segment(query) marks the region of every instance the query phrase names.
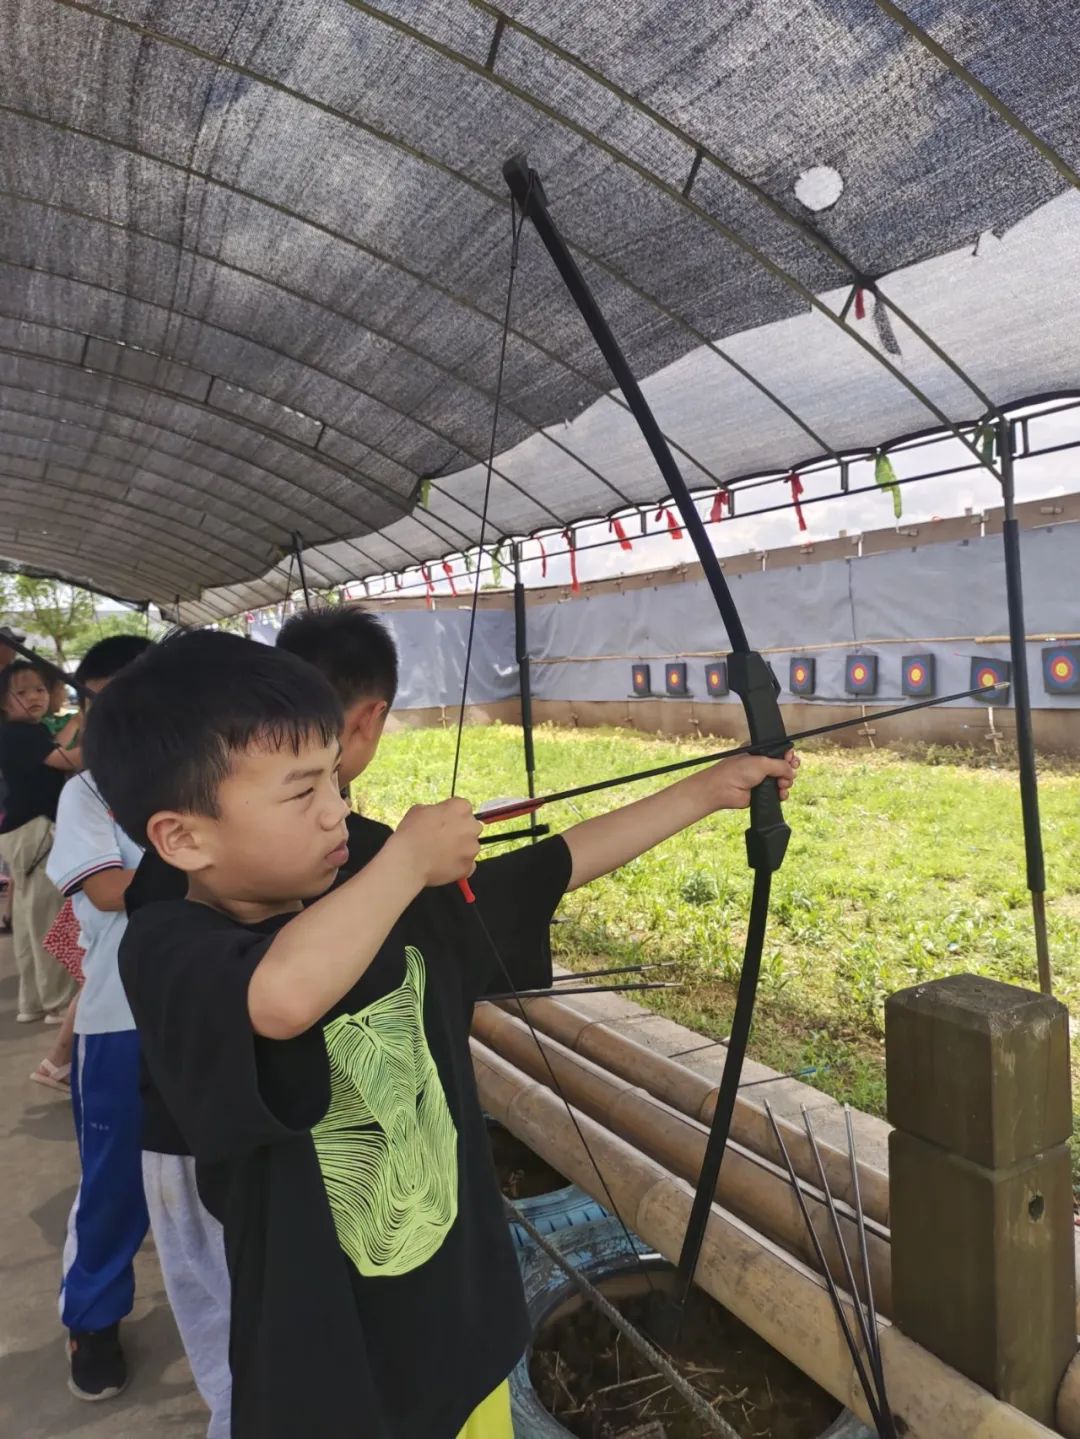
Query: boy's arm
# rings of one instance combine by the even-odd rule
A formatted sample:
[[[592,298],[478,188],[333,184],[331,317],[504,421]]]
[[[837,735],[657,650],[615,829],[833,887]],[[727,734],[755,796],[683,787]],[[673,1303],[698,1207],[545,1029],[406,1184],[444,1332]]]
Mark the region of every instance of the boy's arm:
[[[124,911],[125,906],[124,899],[125,893],[135,874],[135,869],[112,868],[88,877],[82,883],[82,891],[97,909],[106,912]]]
[[[108,896],[118,876],[131,876],[124,868],[124,857],[121,853],[117,827],[89,776],[84,775],[65,784],[60,794],[53,845],[46,861],[46,871],[50,879],[66,898],[82,890],[99,909],[114,909],[122,906],[98,902],[94,891]]]
[[[43,762],[47,767],[58,770],[66,774],[74,774],[80,771],[82,767],[82,760],[81,751],[77,746],[71,749],[50,748],[49,752],[44,756]]]
[[[790,753],[782,760],[746,755],[723,761],[640,800],[574,826],[562,834],[573,858],[569,891],[614,870],[718,809],[747,808],[752,790],[766,777],[777,778],[781,800],[786,799],[800,760]]]
[[[248,990],[248,1010],[255,1033],[271,1039],[292,1039],[312,1026],[355,985],[375,957],[398,918],[423,887],[450,883],[473,873],[481,828],[466,801],[454,798],[437,805],[413,807],[373,860],[344,884],[297,915],[279,931],[252,974]]]

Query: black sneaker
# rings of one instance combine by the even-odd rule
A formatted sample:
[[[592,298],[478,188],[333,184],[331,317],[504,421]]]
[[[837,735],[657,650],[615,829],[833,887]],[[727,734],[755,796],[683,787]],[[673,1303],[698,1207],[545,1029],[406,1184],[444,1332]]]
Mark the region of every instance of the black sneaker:
[[[87,1332],[70,1332],[68,1347],[70,1365],[69,1388],[73,1395],[80,1400],[94,1402],[117,1396],[127,1385],[127,1371],[125,1358],[118,1336],[118,1323],[102,1330]]]

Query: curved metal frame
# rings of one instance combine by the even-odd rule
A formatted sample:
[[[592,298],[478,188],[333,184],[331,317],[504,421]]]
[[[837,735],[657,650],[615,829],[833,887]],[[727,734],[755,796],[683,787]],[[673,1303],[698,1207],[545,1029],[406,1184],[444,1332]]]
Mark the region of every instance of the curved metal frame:
[[[352,127],[437,169],[497,204],[501,198],[500,194],[404,140],[288,86],[272,77],[200,50],[194,46],[129,20],[99,10],[79,0],[52,0],[64,7],[117,25],[143,37],[154,40],[274,90]],[[653,307],[697,337],[779,407],[824,448],[829,448],[793,411],[750,372],[655,297],[642,290],[602,258],[582,246],[570,247]],[[55,121],[47,121],[59,128],[110,144],[145,158],[157,159],[134,146],[95,135]],[[173,167],[217,184],[223,183],[189,168],[173,163]],[[293,213],[283,207],[255,196],[248,196],[287,214]],[[604,143],[581,127],[577,127],[584,137],[599,145]],[[559,121],[574,129],[574,123],[562,116]],[[28,114],[11,107],[0,107],[16,114]],[[469,57],[461,57],[470,67],[474,64]],[[482,73],[489,79],[495,78],[481,67]],[[423,284],[431,284],[427,277],[421,277]],[[569,369],[564,359],[557,362]],[[226,185],[240,194],[247,193]]]
[[[638,176],[662,195],[680,205],[742,251],[833,324],[891,374],[902,385],[962,443],[969,443],[953,426],[949,417],[893,363],[831,309],[808,287],[737,232],[614,145],[486,68],[475,60],[442,44],[406,23],[373,11],[369,17],[411,37],[419,44],[508,91],[525,104],[554,120]],[[264,86],[342,122],[416,158],[491,198],[488,188],[412,144],[256,70],[202,50],[167,34],[100,10],[82,0],[53,0],[53,3],[115,25]],[[1000,479],[1000,472],[973,450],[978,460]],[[570,243],[570,250],[584,257],[593,258],[585,249]],[[354,8],[367,10],[355,0],[348,0]],[[626,279],[605,266],[622,284]]]
[[[417,43],[492,83],[524,104],[551,119],[632,172],[659,193],[694,216],[748,256],[849,336],[913,395],[948,431],[971,451],[978,462],[1000,479],[999,470],[984,460],[964,434],[928,396],[861,335],[846,324],[846,310],[837,315],[794,276],[749,241],[690,199],[690,183],[683,194],[612,143],[496,73],[493,54],[486,65],[440,42],[416,28],[360,0],[346,1],[371,21],[407,35]],[[872,289],[897,318],[961,379],[983,403],[988,399],[952,358],[877,288],[876,281],[859,273],[838,248],[718,155],[650,106],[632,96],[569,51],[525,25],[502,15],[488,0],[466,0],[475,9],[489,15],[498,26],[513,29],[609,91],[627,105],[685,143],[692,158],[692,171],[695,176],[704,159],[770,210],[778,219],[797,230],[801,236],[847,272],[855,283]],[[498,195],[478,181],[404,140],[247,66],[208,53],[173,36],[104,11],[83,0],[54,0],[55,4],[181,51],[200,62],[234,73],[317,110],[372,137],[377,141],[408,154],[421,163],[434,167],[460,184],[466,185],[489,200],[498,202]],[[300,223],[323,231],[338,241],[369,254],[381,263],[390,265],[449,298],[454,304],[463,305],[494,323],[496,318],[470,302],[394,260],[314,221],[258,196],[226,184],[189,167],[155,157],[134,146],[9,107],[0,107],[29,119],[85,136],[95,143],[119,148],[148,160],[178,170],[209,185],[218,185],[254,202],[275,209]],[[1054,164],[1071,184],[1080,185],[1080,178],[1011,111],[961,65],[915,25],[889,0],[875,0],[881,10],[899,23],[973,89],[1003,119],[1030,141],[1045,159]],[[377,480],[296,442],[277,431],[245,421],[243,417],[209,406],[205,407],[217,418],[246,425],[267,439],[314,458],[348,480],[378,493],[384,488]],[[580,256],[599,266],[610,277],[692,335],[695,328],[610,265],[582,247],[574,247]],[[426,520],[388,487],[379,497],[427,530],[443,545],[447,540],[430,521],[454,530],[452,522],[432,513]],[[538,426],[533,428],[621,497],[629,507],[633,504],[589,464]],[[513,332],[521,342],[544,352],[552,361],[580,380],[584,378],[573,366],[520,332]],[[458,375],[396,339],[382,336],[394,345],[416,354],[424,363],[441,369],[456,384],[469,384]],[[738,364],[739,372],[785,410],[795,423],[806,428],[800,419]],[[198,407],[189,399],[164,389],[157,390],[172,403]],[[54,365],[66,363],[49,357],[10,351],[41,363]],[[197,254],[201,253],[155,236],[147,236],[159,244],[171,244],[180,253]],[[96,371],[120,383],[137,386],[141,383],[106,371]],[[279,474],[275,477],[301,492],[312,494],[307,487]],[[466,509],[470,508],[444,487],[438,485],[438,492]],[[359,523],[359,517],[350,515],[347,507],[318,498]],[[354,316],[341,316],[349,322],[377,335]],[[274,284],[269,278],[242,271],[261,283]],[[685,456],[706,475],[709,471],[690,455]],[[729,364],[733,361],[715,346],[709,347]],[[413,563],[420,564],[420,559],[398,545]],[[554,524],[562,526],[565,522],[548,509]],[[351,540],[344,537],[339,541],[363,553]],[[190,443],[208,444],[192,436],[182,436]],[[112,223],[90,215],[81,217],[99,223]],[[210,256],[199,255],[211,263],[225,263]],[[203,325],[212,323],[198,316],[189,316]],[[327,375],[350,389],[349,381]],[[92,283],[59,276],[71,283],[87,284]],[[122,229],[141,235],[134,227],[118,226]],[[305,296],[296,296],[308,303],[320,303]],[[22,197],[29,203],[43,204],[31,197]],[[249,343],[260,345],[261,341],[245,336]],[[90,406],[111,413],[108,406]],[[822,442],[822,447],[830,456],[833,452]],[[70,403],[89,404],[83,400],[69,400]],[[459,538],[468,540],[463,531],[458,531]],[[242,455],[234,458],[253,464]],[[462,447],[448,439],[463,454]],[[369,443],[354,436],[361,445]],[[480,387],[472,386],[479,393],[485,393]],[[128,415],[135,423],[146,424]],[[291,356],[298,364],[306,363]],[[527,425],[533,423],[519,416]],[[536,496],[528,496],[536,504]],[[386,403],[372,396],[381,405]]]
[[[205,184],[272,210],[407,276],[422,286],[448,298],[454,305],[497,325],[498,318],[464,297],[388,255],[345,234],[264,197],[195,169],[141,150],[134,146],[15,107],[0,104],[0,111],[116,149],[198,180]],[[414,350],[398,338],[373,328],[353,315],[338,310],[318,298],[295,291],[278,280],[244,268],[193,247],[182,246],[163,237],[64,205],[14,191],[3,191],[5,195],[22,203],[35,205],[147,239],[183,254],[191,254],[206,262],[255,280],[259,283],[327,311],[398,348],[405,348],[424,362],[450,376],[454,383],[476,390],[486,400],[493,399],[493,392],[464,379],[454,371],[440,365],[424,352]],[[822,448],[828,448],[825,442],[784,402],[740,364],[682,318],[664,308],[658,301],[612,271],[613,276],[659,312],[672,319],[730,366],[781,409]],[[625,403],[616,395],[598,388],[594,380],[574,365],[522,331],[511,330],[514,339],[536,351],[590,388],[596,400],[606,399],[625,411]],[[517,415],[524,423],[579,463],[619,497],[625,500],[611,480],[591,469],[587,462],[525,416]],[[423,423],[407,412],[397,410],[403,417],[432,432],[479,463],[486,463],[485,459],[445,433]],[[678,443],[672,441],[673,447],[692,465],[716,484],[721,483],[704,464]],[[71,279],[45,267],[34,267],[36,272]],[[363,394],[368,393],[340,378],[341,383]],[[373,394],[374,399],[391,409],[396,408]],[[167,308],[183,313],[174,305]],[[493,193],[490,197],[494,202],[499,198]]]
[[[342,320],[406,353],[413,355],[425,364],[447,376],[456,384],[461,384],[463,388],[472,389],[486,401],[493,398],[493,392],[471,382],[461,380],[454,371],[432,359],[421,351],[386,333],[374,329],[354,316],[339,310],[314,297],[291,289],[283,284],[200,251],[187,251],[208,263],[255,280]],[[262,341],[252,337],[240,335],[241,339],[254,345],[258,345],[319,373],[324,373],[331,379],[355,390],[401,418],[428,431],[460,453],[469,457],[473,463],[486,465],[486,461],[479,451],[471,449],[460,441],[395,406],[376,394],[361,389],[327,371],[319,371],[302,360],[285,352],[273,350]],[[62,207],[12,192],[0,192],[23,203],[35,205],[74,215],[91,222],[149,239],[168,248],[179,249],[174,243],[131,227],[121,225],[75,210],[71,207]],[[83,285],[115,294],[121,293],[99,283],[68,275],[40,266],[29,266],[17,261],[0,258],[0,264],[24,269],[70,284]],[[533,431],[553,444],[608,487],[626,504],[633,504],[615,486],[597,471],[590,464],[544,430]],[[500,480],[546,513],[555,524],[565,523],[557,515],[503,472],[495,468],[493,472]],[[399,460],[386,454],[371,442],[341,429],[335,424],[332,428],[359,444],[388,459],[402,469],[406,468]],[[452,491],[443,486],[438,486],[439,492],[449,501],[462,509],[474,519],[479,519],[479,513]],[[387,497],[393,496],[393,502],[400,507],[406,503],[395,490],[366,475],[363,480],[370,486],[377,485],[385,489]],[[221,328],[223,333],[232,334],[236,333],[213,325],[213,322],[195,314],[174,309],[174,312],[210,328]],[[465,542],[467,546],[475,543],[474,538],[445,518],[441,522],[455,530],[458,538]],[[315,458],[330,465],[340,467],[341,462],[335,461],[319,448],[304,447],[311,451]],[[268,430],[269,436],[288,444],[295,445],[299,443],[279,431]],[[158,388],[163,394],[186,402],[189,398],[160,387],[147,386],[150,388]],[[138,303],[157,308],[168,309],[159,301],[152,301],[139,296]],[[712,478],[711,473],[702,463],[691,456],[687,456],[697,469]],[[242,418],[227,410],[219,410],[211,405],[207,405],[213,412],[227,418]],[[32,321],[47,328],[64,329],[52,322]],[[119,342],[107,336],[98,336],[105,342],[115,344]],[[526,426],[533,424],[526,417],[518,415]],[[160,357],[170,363],[183,364],[166,356]],[[405,509],[402,513],[415,517],[414,511]],[[70,331],[79,334],[85,337],[85,331]],[[116,379],[126,379],[125,375],[116,375]],[[421,562],[414,556],[409,556],[416,563]],[[355,478],[363,472],[357,472],[351,477]],[[440,541],[445,543],[445,537],[439,536]],[[241,383],[227,381],[221,376],[225,383]],[[0,104],[0,114],[5,108]],[[260,396],[272,400],[271,396]],[[318,417],[308,416],[314,421]],[[240,388],[251,389],[245,385]]]
[[[256,563],[274,563],[277,546],[268,541],[261,556],[252,551],[230,549],[210,531],[190,522],[163,515],[148,506],[132,502],[129,498],[111,497],[65,485],[47,475],[37,478],[16,475],[3,469],[0,459],[0,503],[15,489],[25,489],[31,497],[52,495],[73,514],[85,509],[87,513],[82,517],[93,523],[106,522],[105,516],[115,508],[123,513],[149,517],[138,519],[132,528],[135,535],[152,537],[156,532],[166,537],[160,541],[150,539],[150,543],[159,544],[165,553],[174,553],[191,559],[191,551],[186,545],[168,543],[178,534],[189,536],[189,544],[197,544],[220,562],[234,561],[237,553]],[[0,411],[0,434],[9,433],[3,423],[3,415]]]
[[[133,424],[172,433],[192,444],[217,451],[278,480],[284,485],[353,520],[367,533],[372,533],[371,527],[336,501],[323,496],[295,478],[284,474],[198,434],[189,434],[160,422],[91,401],[84,397],[22,384],[0,375],[0,389],[10,388],[71,404],[78,404],[100,413],[121,416]],[[206,413],[237,428],[250,430],[269,440],[304,453],[304,448],[249,420],[146,382],[73,362],[0,345],[0,354],[59,370],[88,374],[163,399],[176,406]],[[328,458],[313,453],[308,457],[321,459],[325,466],[347,480],[370,490],[400,511],[398,519],[415,519],[444,545],[448,541],[432,525],[418,519],[399,497],[380,494],[379,482]],[[300,510],[292,510],[295,517],[286,534],[311,522],[311,517]],[[253,490],[265,506],[266,498],[263,492],[229,475],[229,483]],[[277,499],[271,501],[278,509],[288,511],[291,506]],[[438,516],[431,516],[450,531],[456,528]]]

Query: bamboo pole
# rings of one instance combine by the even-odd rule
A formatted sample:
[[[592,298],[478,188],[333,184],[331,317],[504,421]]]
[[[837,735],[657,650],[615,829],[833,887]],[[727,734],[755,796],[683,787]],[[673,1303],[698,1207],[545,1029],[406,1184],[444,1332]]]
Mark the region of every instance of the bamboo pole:
[[[544,1054],[568,1100],[577,1108],[679,1176],[695,1184],[701,1169],[709,1128],[545,1036],[539,1035],[543,1056],[524,1022],[488,1004],[477,1010],[472,1031],[479,1040],[535,1080],[551,1087]],[[786,1172],[771,1160],[731,1140],[723,1162],[717,1188],[718,1201],[816,1269],[816,1257]],[[868,1243],[875,1296],[883,1313],[891,1313],[891,1267],[888,1234],[870,1221]],[[808,1186],[806,1204],[833,1276],[841,1284],[844,1280],[844,1269],[822,1192],[815,1186]],[[840,1203],[842,1229],[851,1253],[859,1242],[853,1215]],[[805,1134],[791,1125],[785,1125],[785,1144],[789,1135]]]
[[[1057,1426],[1061,1433],[1071,1437],[1080,1434],[1080,1352],[1066,1370],[1058,1393],[1056,1413]]]
[[[742,1221],[714,1205],[708,1223],[696,1281],[701,1287],[838,1400],[866,1419],[868,1411],[821,1278]],[[882,1321],[881,1346],[892,1407],[904,1423],[906,1439],[1049,1439],[1053,1432],[988,1394]],[[586,1189],[596,1187],[595,1170],[584,1152],[565,1107],[551,1091],[475,1040],[473,1054],[481,1099],[487,1111],[555,1167]],[[580,1112],[576,1118],[624,1219],[643,1239],[672,1261],[677,1257],[694,1196],[690,1186]],[[1080,1431],[1066,1431],[1066,1439],[1080,1439]]]
[[[719,1084],[625,1036],[567,1003],[548,998],[526,1001],[526,1011],[537,1032],[550,1036],[570,1050],[653,1095],[680,1113],[709,1125]],[[763,1109],[755,1101],[740,1095],[733,1115],[732,1140],[758,1155],[771,1155],[774,1141]],[[888,1173],[860,1161],[859,1172],[865,1216],[886,1230],[889,1225]],[[853,1199],[847,1155],[819,1139],[828,1179],[834,1195],[850,1206]],[[816,1188],[816,1169],[803,1129],[778,1118],[795,1167],[801,1177]],[[1061,1391],[1075,1407],[1077,1431],[1080,1435],[1080,1365],[1068,1372]],[[1076,1234],[1077,1302],[1077,1331],[1080,1335],[1080,1233]],[[515,1004],[508,1002],[496,1007],[514,1017],[520,1012]],[[476,1022],[482,1024],[488,1005],[476,1007]]]
[[[711,1122],[719,1084],[621,1034],[609,1026],[559,1000],[545,998],[525,1002],[530,1022],[541,1031],[599,1066],[644,1089],[678,1111],[708,1126]],[[775,1143],[763,1108],[759,1102],[740,1095],[736,1102],[730,1137],[758,1154],[771,1154]],[[859,1174],[866,1217],[887,1228],[889,1220],[888,1175],[860,1161]],[[819,1140],[828,1180],[834,1195],[850,1205],[853,1198],[847,1153]],[[816,1166],[803,1129],[789,1124],[783,1133],[798,1175],[812,1184],[816,1181]],[[507,1002],[501,1008],[512,1014],[520,1014],[515,1003]]]

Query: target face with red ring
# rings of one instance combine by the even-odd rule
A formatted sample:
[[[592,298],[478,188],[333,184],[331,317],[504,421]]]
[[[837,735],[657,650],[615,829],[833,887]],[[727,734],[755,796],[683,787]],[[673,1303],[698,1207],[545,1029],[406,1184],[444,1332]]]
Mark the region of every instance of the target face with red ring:
[[[632,667],[632,691],[634,696],[642,697],[651,695],[651,673],[649,664],[638,663]]]
[[[706,690],[711,697],[720,697],[728,695],[729,689],[726,661],[717,661],[709,664],[705,668]]]
[[[816,688],[816,661],[813,657],[793,656],[789,664],[789,679],[788,688],[791,693],[797,695],[810,695],[814,693]]]
[[[665,673],[666,693],[672,696],[681,696],[688,694],[687,683],[687,666],[685,662],[669,662],[666,666]]]
[[[901,685],[903,696],[908,697],[928,697],[936,694],[935,681],[935,656],[931,654],[905,655],[902,660]]]
[[[877,690],[878,668],[877,657],[873,655],[855,655],[846,656],[845,669],[845,689],[847,693],[858,695],[874,695]]]
[[[1009,661],[993,658],[976,656],[971,658],[970,687],[973,688],[1002,683],[1005,687],[973,697],[982,703],[999,706],[1008,704],[1011,685],[1011,665]]]
[[[1042,665],[1044,690],[1050,694],[1080,694],[1080,645],[1056,645],[1042,649]]]

